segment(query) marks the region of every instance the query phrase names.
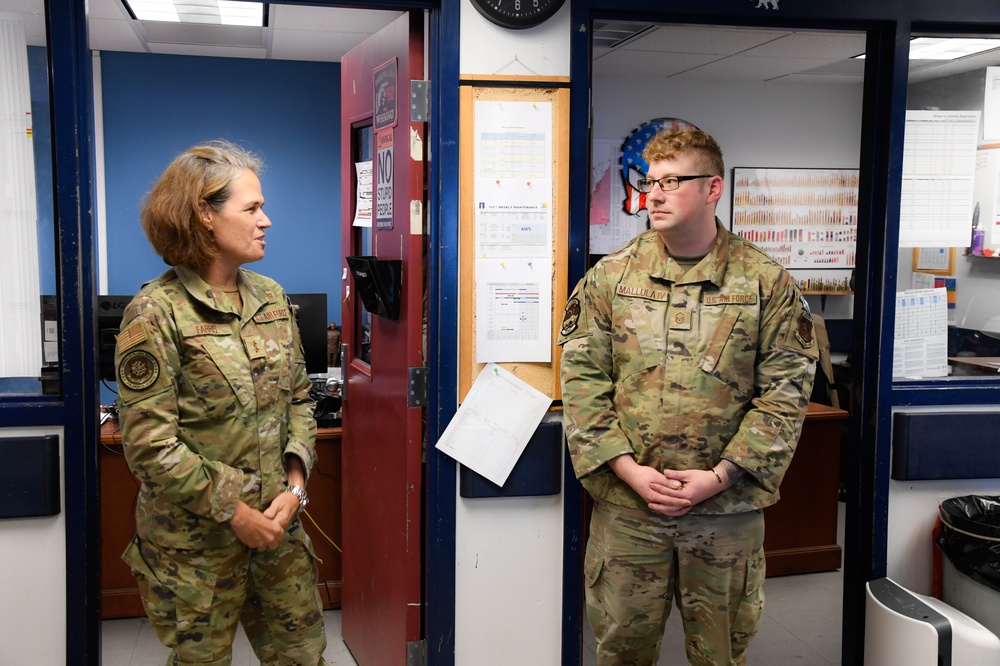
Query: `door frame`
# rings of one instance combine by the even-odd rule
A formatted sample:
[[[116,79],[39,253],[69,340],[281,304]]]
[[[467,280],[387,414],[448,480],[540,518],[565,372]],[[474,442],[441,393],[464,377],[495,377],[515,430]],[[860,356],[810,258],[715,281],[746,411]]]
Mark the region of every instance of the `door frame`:
[[[708,12],[673,7],[663,11],[633,0],[589,0],[572,5],[572,24],[581,28],[571,31],[571,182],[588,182],[590,158],[590,125],[591,29],[593,20],[622,19],[623,12],[632,20],[667,23],[865,31],[867,38],[862,117],[862,138],[859,157],[860,166],[858,252],[854,318],[862,323],[852,351],[856,366],[851,408],[851,441],[859,443],[847,458],[847,523],[845,536],[842,641],[843,663],[862,663],[864,634],[864,582],[885,575],[888,496],[888,476],[878,474],[876,468],[887,463],[890,431],[889,406],[878,397],[891,381],[891,355],[880,351],[892,349],[891,298],[887,309],[879,293],[888,287],[874,281],[874,276],[886,275],[885,265],[895,265],[896,246],[887,241],[886,229],[873,220],[885,220],[891,226],[889,202],[900,200],[901,174],[888,169],[889,155],[902,155],[902,126],[892,122],[905,104],[908,41],[898,39],[898,20],[872,21],[870,8],[844,12],[844,2],[836,16],[826,7],[807,6],[772,15],[748,2]],[[584,188],[571,188],[570,247],[587,247],[588,191]],[[570,562],[568,553],[564,568],[564,618],[578,617],[583,604],[579,556]],[[571,254],[569,284],[575,284],[585,273],[587,253]],[[580,512],[566,501],[565,533],[579,532]],[[564,635],[564,664],[575,663],[568,658],[574,654],[570,636]],[[885,80],[895,81],[889,92],[883,91]],[[577,575],[575,586],[571,584],[570,575]],[[898,227],[898,205],[894,217]]]
[[[100,607],[93,601],[100,598],[100,523],[98,509],[99,400],[94,302],[96,296],[92,178],[92,58],[87,45],[86,8],[79,0],[46,0],[48,74],[51,118],[53,210],[60,317],[60,395],[1,396],[5,426],[61,427],[63,432],[63,508],[65,524],[65,591],[66,663],[71,666],[100,663]]]
[[[66,542],[66,665],[73,666],[101,663],[101,648],[100,594],[99,443],[99,400],[94,303],[97,295],[93,201],[93,105],[92,55],[87,41],[87,11],[83,0],[46,0],[52,126],[54,199],[58,276],[61,304],[62,399],[49,396],[0,396],[6,426],[62,426],[64,430],[64,455]],[[439,164],[458,163],[458,41],[444,37],[460,34],[460,0],[355,0],[351,2],[314,2],[319,6],[429,12],[428,54],[431,76],[431,116],[428,126],[430,155],[428,205],[430,317],[429,325],[431,390],[428,407],[428,442],[435,442],[457,408],[456,358],[446,350],[458,348],[451,323],[457,320],[457,224],[443,224],[441,220],[457,220],[458,178]],[[456,468],[452,461],[429,445],[427,452],[425,547],[424,604],[429,663],[440,663],[433,654],[453,659]]]

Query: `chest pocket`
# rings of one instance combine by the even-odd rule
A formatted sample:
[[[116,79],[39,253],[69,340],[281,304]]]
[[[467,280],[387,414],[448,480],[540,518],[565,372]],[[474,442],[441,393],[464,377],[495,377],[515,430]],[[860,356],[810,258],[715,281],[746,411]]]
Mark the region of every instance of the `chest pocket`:
[[[190,390],[209,407],[214,403],[222,405],[230,401],[233,394],[245,407],[254,401],[254,389],[246,352],[238,335],[234,336],[230,323],[212,324],[195,324],[184,327],[181,332],[184,342],[185,359],[184,357],[185,377],[190,383]]]
[[[726,305],[720,316],[706,316],[713,308],[702,308],[702,326],[714,327],[714,332],[706,332],[706,337],[710,335],[710,342],[697,365],[700,369],[727,384],[740,395],[748,397],[753,393],[757,350],[758,328],[758,314],[755,306]]]
[[[615,371],[619,382],[628,377],[642,371],[662,364],[666,346],[666,337],[664,327],[667,302],[639,298],[617,297],[614,303],[614,357]]]

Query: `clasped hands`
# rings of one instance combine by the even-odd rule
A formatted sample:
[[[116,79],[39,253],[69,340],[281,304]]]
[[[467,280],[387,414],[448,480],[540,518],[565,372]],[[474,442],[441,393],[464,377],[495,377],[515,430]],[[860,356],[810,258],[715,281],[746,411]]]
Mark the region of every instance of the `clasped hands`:
[[[623,455],[608,461],[614,472],[640,495],[651,510],[669,516],[676,517],[684,515],[699,503],[717,494],[729,486],[727,478],[722,479],[727,483],[719,484],[719,478],[710,470],[665,470],[661,472],[652,467],[640,465],[629,455]]]
[[[276,549],[282,541],[299,508],[299,499],[290,492],[283,492],[277,496],[264,511],[255,510],[240,499],[230,523],[238,539],[251,549],[259,551]]]

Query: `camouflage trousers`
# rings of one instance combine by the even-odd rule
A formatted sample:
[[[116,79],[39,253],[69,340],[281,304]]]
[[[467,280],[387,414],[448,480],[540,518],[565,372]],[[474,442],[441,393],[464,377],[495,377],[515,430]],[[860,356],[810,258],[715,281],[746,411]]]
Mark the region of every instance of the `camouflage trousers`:
[[[136,577],[147,615],[161,642],[171,649],[166,666],[230,666],[237,625],[242,624],[253,649],[262,666],[325,666],[326,637],[317,582],[318,575],[311,542],[297,520],[275,551],[255,552],[239,542],[220,548],[184,550],[159,546],[135,537],[123,556]]]
[[[690,664],[700,666],[745,665],[746,650],[759,628],[763,613],[765,565],[763,547],[764,525],[762,511],[722,515],[687,515],[675,519],[646,510],[615,505],[595,499],[585,563],[587,614],[597,640],[597,662],[599,666],[653,666],[658,659],[666,621],[675,600],[684,625],[686,654]]]

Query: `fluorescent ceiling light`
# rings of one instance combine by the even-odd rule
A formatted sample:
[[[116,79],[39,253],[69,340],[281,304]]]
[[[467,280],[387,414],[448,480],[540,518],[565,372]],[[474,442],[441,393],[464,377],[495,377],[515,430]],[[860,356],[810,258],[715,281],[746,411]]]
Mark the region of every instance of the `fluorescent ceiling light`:
[[[922,37],[911,40],[910,45],[910,60],[952,60],[995,49],[1000,48],[1000,39],[935,38]]]
[[[941,38],[919,37],[910,40],[909,60],[953,60],[1000,48],[1000,39],[956,38]],[[864,59],[866,54],[860,54],[854,59]]]
[[[247,2],[240,0],[123,0],[130,11],[138,20],[249,26],[263,26],[266,4],[258,2]]]

